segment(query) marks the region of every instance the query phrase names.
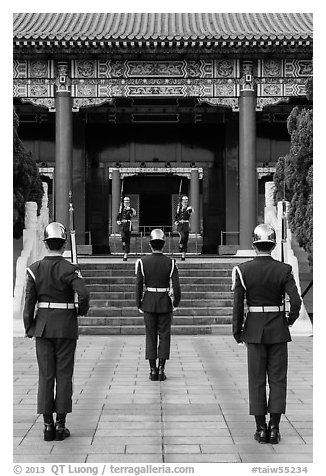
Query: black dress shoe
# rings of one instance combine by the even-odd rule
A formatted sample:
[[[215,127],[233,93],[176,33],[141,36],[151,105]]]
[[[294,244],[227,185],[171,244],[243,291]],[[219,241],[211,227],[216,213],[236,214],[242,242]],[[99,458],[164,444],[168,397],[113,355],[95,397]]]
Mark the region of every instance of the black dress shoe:
[[[55,427],[55,440],[57,441],[61,441],[70,436],[70,432],[68,428],[66,428],[64,423],[58,422],[56,422]]]
[[[159,366],[158,373],[158,379],[159,381],[163,381],[166,380],[166,376],[164,370],[164,368],[160,367]]]
[[[279,428],[271,426],[270,426],[268,430],[268,442],[272,444],[278,444],[281,438]]]
[[[54,423],[44,423],[44,441],[53,441],[55,437],[55,430]]]
[[[158,369],[156,368],[151,368],[150,370],[149,379],[152,381],[157,381],[158,379]]]
[[[268,439],[267,427],[258,427],[254,435],[254,439],[259,442],[257,443],[263,444],[267,443]]]

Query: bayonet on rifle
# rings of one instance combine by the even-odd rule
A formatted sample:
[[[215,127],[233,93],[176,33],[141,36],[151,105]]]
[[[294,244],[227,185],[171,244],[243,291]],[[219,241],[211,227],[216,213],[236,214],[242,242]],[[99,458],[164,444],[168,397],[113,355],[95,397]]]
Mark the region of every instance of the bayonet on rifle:
[[[72,193],[70,190],[69,195],[69,221],[71,253],[71,260],[73,264],[78,265],[77,249],[76,240],[76,235],[74,225],[74,211],[72,203]],[[78,309],[78,296],[77,292],[75,292],[74,297],[74,301],[76,309]]]

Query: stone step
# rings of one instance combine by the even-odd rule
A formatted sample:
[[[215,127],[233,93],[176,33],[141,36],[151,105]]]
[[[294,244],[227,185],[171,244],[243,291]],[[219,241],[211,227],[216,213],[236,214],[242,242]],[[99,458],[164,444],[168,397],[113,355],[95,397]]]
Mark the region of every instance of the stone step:
[[[111,325],[144,325],[144,319],[142,314],[138,314],[137,316],[123,317],[124,316],[116,317],[79,317],[79,325],[86,326]],[[231,324],[231,316],[223,315],[219,316],[173,316],[173,326],[182,325],[197,325],[220,324]]]
[[[85,335],[136,335],[145,335],[145,330],[144,326],[123,326],[125,325],[109,326],[102,325],[100,326],[80,326],[79,333]],[[232,330],[231,325],[213,324],[207,325],[184,325],[176,326],[172,325],[171,332],[174,335],[198,335],[202,334],[225,335],[232,335]]]
[[[85,270],[81,267],[81,271],[84,278],[88,279],[93,277],[106,278],[110,277],[121,278],[131,278],[135,279],[135,274],[134,269],[113,269]],[[231,277],[231,270],[220,268],[213,269],[209,268],[203,269],[195,269],[179,270],[179,274],[180,278],[197,277]]]
[[[218,261],[204,261],[199,258],[198,257],[198,261],[186,261],[180,261],[179,256],[176,260],[179,269],[197,269],[214,268],[231,269],[242,260],[232,260],[228,261],[224,260]],[[119,269],[135,269],[135,265],[138,257],[134,257],[132,260],[124,261],[119,262],[113,261],[108,260],[97,263],[93,261],[88,262],[82,261],[84,262],[79,263],[79,267],[84,270]]]
[[[198,300],[227,299],[232,299],[233,293],[230,291],[212,291],[192,292],[189,290],[182,290],[182,301],[189,300]],[[122,301],[135,300],[135,294],[134,290],[130,292],[126,291],[118,292],[109,291],[105,292],[101,291],[99,292],[95,291],[91,291],[91,295],[90,298],[93,303],[104,300],[109,302],[115,302],[115,300]]]
[[[184,286],[196,285],[197,286],[215,285],[216,286],[224,284],[231,284],[231,276],[223,276],[211,277],[201,276],[197,277],[189,276],[180,276],[180,284]],[[87,277],[83,276],[88,286],[95,285],[118,286],[121,290],[121,285],[126,285],[135,286],[135,276],[125,277],[107,277],[97,276]]]
[[[214,307],[206,307],[204,306],[195,308],[193,307],[178,307],[174,312],[174,316],[232,316],[232,306],[216,306],[216,301]],[[142,316],[138,311],[135,306],[135,305],[127,307],[123,306],[117,307],[93,307],[92,305],[87,315],[87,316],[92,318],[97,317],[129,317]],[[87,317],[81,317],[82,320]]]
[[[202,300],[182,299],[182,306],[185,308],[191,307],[192,308],[203,307],[204,303],[208,308],[217,304],[222,307],[226,307],[231,306],[233,302],[231,298],[229,300],[220,298],[217,303],[217,299],[204,299]],[[120,307],[124,307],[122,308],[129,307],[135,305],[135,299],[127,299],[125,300],[113,299],[91,299],[91,307],[103,308]]]
[[[231,290],[231,281],[226,283],[206,284],[191,284],[183,285],[181,282],[182,296],[186,293],[219,292],[226,292]],[[86,281],[87,287],[91,293],[120,293],[122,288],[124,293],[135,293],[135,283],[121,285],[123,284],[101,284],[97,283],[95,284],[91,284]]]

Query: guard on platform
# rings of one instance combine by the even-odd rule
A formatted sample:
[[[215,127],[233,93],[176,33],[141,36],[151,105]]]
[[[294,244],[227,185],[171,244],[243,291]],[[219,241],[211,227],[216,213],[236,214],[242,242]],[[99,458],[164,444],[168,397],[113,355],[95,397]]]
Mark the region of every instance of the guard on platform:
[[[256,431],[254,437],[259,443],[268,443],[277,444],[280,440],[279,426],[281,415],[285,413],[286,407],[287,377],[288,357],[287,344],[291,339],[289,328],[299,316],[301,301],[290,265],[273,259],[271,253],[276,244],[276,232],[270,225],[262,224],[255,228],[253,236],[253,246],[257,256],[252,260],[235,267],[232,274],[233,282],[232,288],[234,292],[233,319],[233,336],[238,343],[246,343],[247,351],[249,398],[249,414],[254,415],[256,423]],[[289,296],[290,308],[289,313],[285,312],[285,294]],[[267,401],[266,388],[266,375],[269,383],[269,395]],[[270,418],[267,428],[265,416],[269,412]],[[245,298],[247,305],[247,312],[243,307]]]
[[[37,405],[37,413],[43,414],[44,424],[44,441],[63,440],[71,434],[65,425],[66,414],[72,412],[72,384],[75,352],[78,335],[78,326],[77,315],[85,315],[89,308],[89,293],[79,270],[77,266],[70,263],[62,256],[67,242],[67,234],[64,226],[56,221],[46,227],[44,233],[44,242],[49,254],[42,259],[35,262],[27,268],[26,294],[23,318],[26,336],[36,338],[36,353],[39,370]],[[78,310],[74,301],[75,292],[78,297]],[[56,423],[54,424],[53,416],[56,412]]]
[[[178,205],[177,212],[175,218],[175,224],[180,237],[179,244],[179,250],[182,254],[181,260],[185,262],[185,258],[187,250],[187,246],[189,238],[190,224],[190,216],[193,211],[192,207],[188,205],[189,200],[187,196],[183,196],[181,201]]]
[[[130,243],[132,228],[131,218],[136,216],[136,210],[130,206],[130,198],[126,196],[123,200],[123,204],[120,208],[119,213],[117,217],[117,223],[120,227],[120,231],[122,243],[124,254],[123,261],[127,261],[128,254],[130,251]]]
[[[165,362],[169,359],[170,353],[171,327],[173,312],[179,304],[181,297],[178,269],[174,259],[169,258],[163,254],[163,249],[165,242],[165,237],[162,229],[153,229],[150,235],[150,247],[153,254],[137,260],[135,269],[136,275],[136,305],[139,311],[144,313],[144,317],[146,336],[145,360],[149,360],[150,370],[150,379],[162,381],[166,379],[165,370]],[[158,368],[155,362],[158,357]]]

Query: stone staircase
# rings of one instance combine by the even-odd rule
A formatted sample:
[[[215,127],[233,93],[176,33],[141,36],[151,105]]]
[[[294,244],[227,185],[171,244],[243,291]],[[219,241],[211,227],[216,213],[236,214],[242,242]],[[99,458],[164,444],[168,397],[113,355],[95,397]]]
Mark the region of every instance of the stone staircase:
[[[231,290],[231,273],[233,266],[247,259],[223,258],[202,258],[196,257],[178,263],[182,295],[180,306],[174,313],[172,328],[172,334],[231,334],[232,301],[233,297]],[[145,334],[143,316],[135,307],[135,258],[125,262],[115,259],[98,260],[94,262],[85,260],[79,264],[91,294],[91,306],[87,316],[79,318],[80,334]]]

